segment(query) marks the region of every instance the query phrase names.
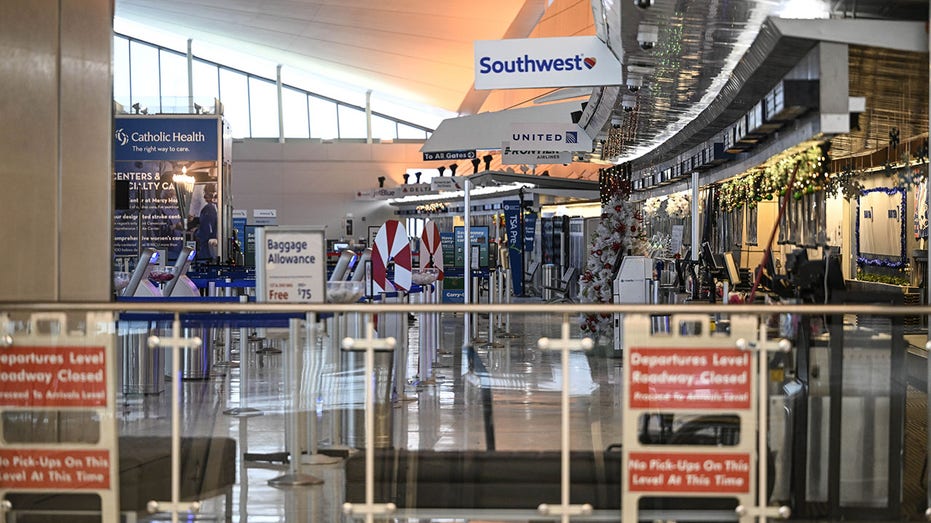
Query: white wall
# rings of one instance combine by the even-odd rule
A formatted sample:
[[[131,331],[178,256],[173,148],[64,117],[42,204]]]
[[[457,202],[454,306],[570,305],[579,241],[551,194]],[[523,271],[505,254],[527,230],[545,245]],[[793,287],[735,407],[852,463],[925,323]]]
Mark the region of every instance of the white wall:
[[[235,140],[232,149],[232,192],[234,209],[246,209],[252,224],[252,209],[277,209],[278,225],[302,225],[327,226],[327,238],[341,238],[347,213],[353,213],[355,238],[366,237],[368,225],[380,226],[386,220],[394,217],[394,208],[383,201],[364,201],[356,199],[356,192],[378,187],[377,177],[386,176],[385,187],[394,187],[402,183],[406,169],[436,167],[435,162],[422,162],[421,143],[396,143],[376,144],[354,143],[322,143],[305,140],[297,140],[280,143],[264,140]]]

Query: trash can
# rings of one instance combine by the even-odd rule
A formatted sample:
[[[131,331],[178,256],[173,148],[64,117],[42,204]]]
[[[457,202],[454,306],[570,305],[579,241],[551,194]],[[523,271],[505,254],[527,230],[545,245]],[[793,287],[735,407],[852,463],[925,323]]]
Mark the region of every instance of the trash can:
[[[394,352],[379,351],[374,354],[373,382],[374,418],[374,448],[392,448],[391,436],[393,425],[393,412],[391,395]],[[363,351],[346,354],[354,371],[349,374],[353,377],[353,397],[358,399],[349,408],[343,420],[346,443],[350,448],[365,449],[365,386],[364,355]]]
[[[120,386],[119,390],[124,394],[158,394],[165,390],[165,379],[162,371],[163,365],[164,348],[148,348],[148,338],[152,332],[152,325],[148,322],[118,322],[119,356],[119,376]]]

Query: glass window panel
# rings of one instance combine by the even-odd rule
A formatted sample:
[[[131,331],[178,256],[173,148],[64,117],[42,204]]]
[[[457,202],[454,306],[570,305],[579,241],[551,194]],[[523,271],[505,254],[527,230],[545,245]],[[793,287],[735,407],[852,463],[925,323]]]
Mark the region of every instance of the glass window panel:
[[[366,138],[367,134],[366,121],[364,112],[350,107],[338,105],[339,127],[339,138]]]
[[[136,42],[130,42],[132,104],[139,103],[141,107],[147,107],[150,113],[156,112],[159,107],[159,83],[158,50],[154,47]]]
[[[404,124],[398,123],[398,137],[402,139],[419,139],[421,140],[426,139],[426,135],[425,131]]]
[[[187,63],[186,56],[161,49],[160,53],[161,81],[161,112],[170,113],[176,113],[187,112],[189,108]]]
[[[339,137],[337,121],[337,113],[336,104],[310,95],[308,100],[309,104],[310,118],[310,133],[312,138],[330,139]]]
[[[279,131],[277,87],[274,83],[250,76],[249,81],[249,89],[251,124],[251,134],[253,138],[264,137],[279,137]]]
[[[219,98],[218,83],[218,70],[216,66],[195,59],[192,66],[193,80],[193,88],[195,101],[204,106],[213,106],[213,100]]]
[[[395,121],[385,118],[372,115],[372,132],[373,138],[383,139],[397,139],[397,127]]]
[[[123,105],[126,110],[130,111],[131,100],[130,87],[129,40],[124,38],[115,36],[113,46],[113,97],[115,101]]]
[[[242,74],[221,68],[219,73],[220,79],[220,99],[224,106],[225,117],[229,122],[232,136],[236,138],[250,137],[250,132],[248,92],[246,76]]]
[[[293,89],[283,88],[282,97],[284,125],[284,133],[286,138],[309,138],[308,120],[307,99],[306,93]]]

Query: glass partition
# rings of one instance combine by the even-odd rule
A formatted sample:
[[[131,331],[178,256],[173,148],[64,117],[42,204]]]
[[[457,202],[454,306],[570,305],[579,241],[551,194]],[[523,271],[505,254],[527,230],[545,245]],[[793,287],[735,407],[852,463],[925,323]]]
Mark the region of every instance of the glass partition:
[[[370,512],[376,521],[558,521],[567,513],[572,521],[626,521],[630,510],[643,520],[736,520],[752,511],[826,521],[914,519],[927,491],[922,478],[927,445],[927,334],[902,327],[907,310],[869,306],[780,307],[602,306],[597,312],[616,315],[624,341],[622,352],[584,340],[577,329],[586,305],[501,304],[489,286],[480,291],[480,305],[439,304],[439,286],[418,274],[412,292],[366,298],[344,286],[332,285],[329,304],[281,306],[229,302],[249,299],[249,289],[231,289],[231,300],[211,304],[117,303],[104,312],[76,303],[73,310],[51,313],[20,303],[0,311],[0,488],[17,522],[42,514],[62,518],[100,514],[110,502],[131,517],[164,519],[176,507],[181,516],[246,521],[363,521]],[[171,490],[173,448],[180,474],[177,494]],[[107,498],[106,480],[119,487],[119,502]],[[478,328],[464,336],[464,314],[470,314]],[[96,461],[101,455],[113,462],[112,473]]]

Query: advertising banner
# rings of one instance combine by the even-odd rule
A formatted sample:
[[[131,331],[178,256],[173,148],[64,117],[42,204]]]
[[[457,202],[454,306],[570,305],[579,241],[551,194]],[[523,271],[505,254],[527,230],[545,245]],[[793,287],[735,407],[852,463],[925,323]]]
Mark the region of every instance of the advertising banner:
[[[488,250],[489,240],[489,227],[485,226],[474,226],[470,228],[470,245],[479,247],[479,267],[487,268],[489,264]],[[454,227],[455,241],[455,254],[454,265],[457,267],[464,267],[464,254],[466,246],[465,241],[465,229],[461,226]]]
[[[202,118],[185,117],[181,118],[116,116],[114,120],[114,158],[118,161],[143,161],[147,160],[170,161],[216,160],[218,156],[219,138],[219,121],[216,117]]]
[[[569,151],[552,151],[530,150],[518,150],[510,147],[510,142],[506,141],[502,143],[502,153],[501,157],[503,165],[527,165],[556,164],[571,163],[573,154]]]
[[[672,408],[677,410],[700,409],[746,409],[750,408],[751,360],[749,352],[733,349],[699,348],[653,348],[645,349],[633,347],[629,349],[628,390],[631,408],[655,409]]]
[[[165,260],[172,264],[186,242],[195,246],[197,258],[201,260],[216,259],[219,246],[218,178],[219,120],[215,117],[202,118],[186,117],[182,118],[117,116],[114,121],[114,169],[115,203],[113,234],[114,257],[134,260],[142,250],[149,247],[165,252]]]
[[[559,151],[592,151],[593,143],[592,138],[577,124],[568,123],[513,123],[510,129],[510,147],[516,150]]]
[[[607,45],[595,36],[578,36],[574,37],[535,38],[474,41],[475,90],[522,88],[567,87],[618,85],[622,78],[622,69],[619,62]]]
[[[523,296],[523,253],[521,249],[521,222],[520,218],[521,208],[521,202],[518,200],[506,200],[502,202],[504,212],[507,239],[509,263],[511,270],[512,288],[515,296]]]
[[[262,302],[277,303],[321,303],[325,302],[326,266],[324,234],[323,229],[279,227],[270,226],[256,229],[256,270],[257,300]]]
[[[641,492],[711,494],[718,495],[727,493],[742,494],[750,493],[751,458],[749,453],[709,453],[653,452],[630,452],[627,464],[627,486],[631,492]]]

